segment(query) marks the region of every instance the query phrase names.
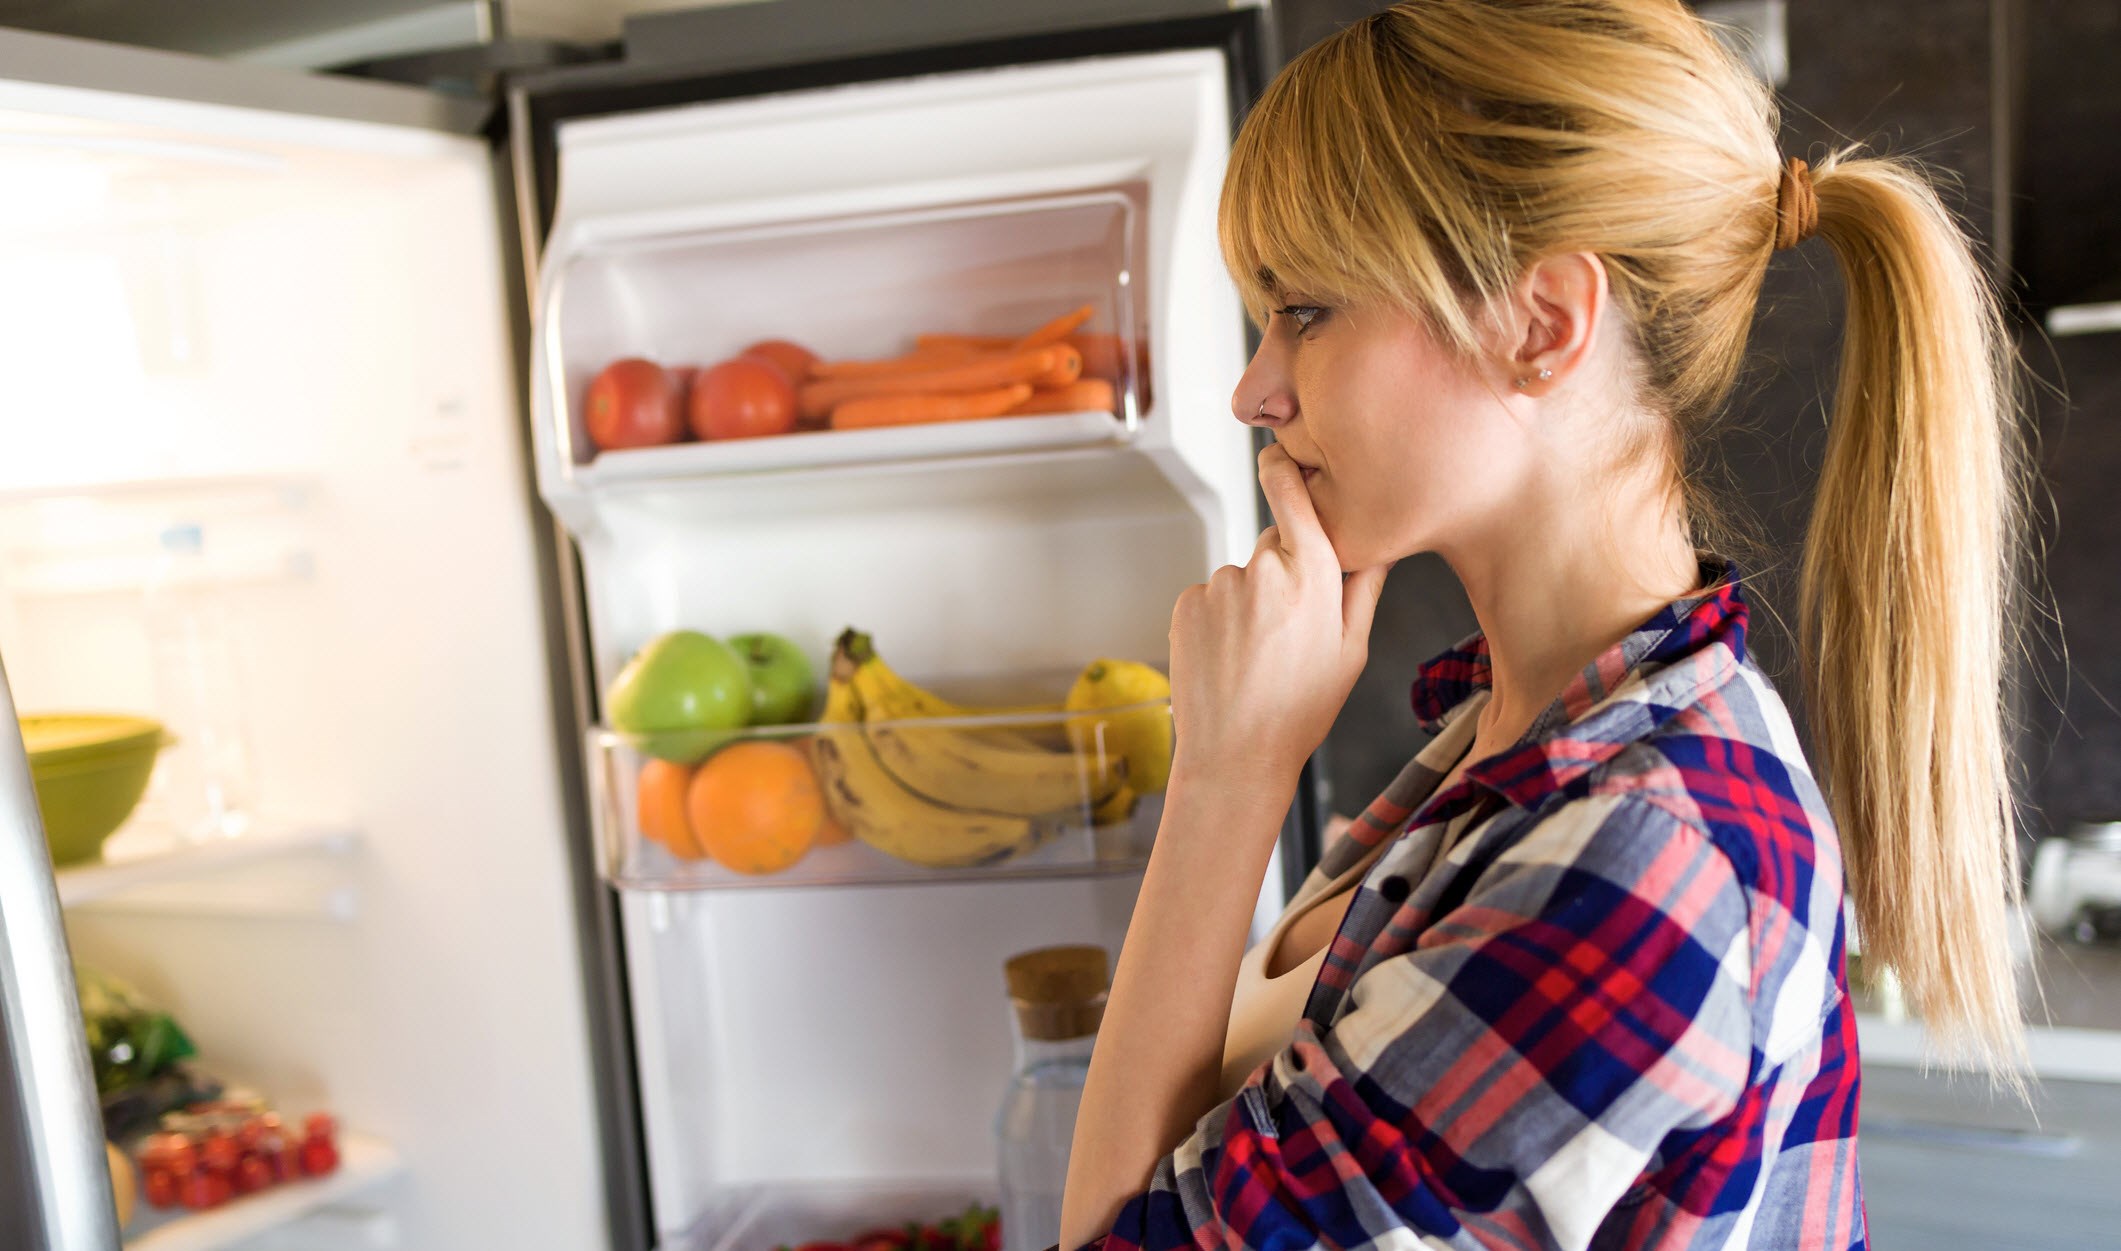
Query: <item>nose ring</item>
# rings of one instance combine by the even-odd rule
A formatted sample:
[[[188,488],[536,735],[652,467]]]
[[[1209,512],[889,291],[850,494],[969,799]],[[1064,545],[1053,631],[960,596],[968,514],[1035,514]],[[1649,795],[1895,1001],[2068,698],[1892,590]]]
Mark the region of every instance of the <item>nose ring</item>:
[[[1264,420],[1265,399],[1261,399],[1255,415],[1255,420]]]

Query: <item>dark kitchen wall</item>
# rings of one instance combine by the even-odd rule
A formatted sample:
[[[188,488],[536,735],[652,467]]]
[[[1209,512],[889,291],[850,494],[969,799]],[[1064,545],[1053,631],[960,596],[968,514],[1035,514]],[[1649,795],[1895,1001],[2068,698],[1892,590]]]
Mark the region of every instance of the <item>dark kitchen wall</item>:
[[[2121,0],[2024,0],[2013,39],[2014,0],[1795,0],[1787,6],[1788,80],[1781,86],[1784,154],[1815,157],[1830,144],[1860,138],[1882,152],[1916,155],[1936,171],[1946,198],[2001,274],[2026,189],[2008,171],[2017,149],[2011,86],[2021,78],[2034,93],[2061,68],[2023,64],[2024,46],[2038,57],[2105,37],[2107,65],[2121,64],[2111,19]],[[2076,409],[2044,394],[2036,425],[2050,506],[2039,530],[2050,551],[2043,571],[2054,598],[2030,607],[2034,627],[2019,714],[2028,836],[2096,812],[2121,809],[2121,587],[2121,510],[2102,506],[2121,476],[2121,337],[2113,333],[2049,342],[2028,320],[2023,347],[2050,385],[2065,366]],[[1763,540],[1750,565],[1754,653],[1801,719],[1792,640],[1782,621],[1796,614],[1795,571],[1834,386],[1843,304],[1836,262],[1823,242],[1815,240],[1773,257],[1750,347],[1750,363],[1718,438],[1737,499]],[[1423,557],[1401,562],[1388,581],[1373,633],[1371,659],[1323,753],[1333,810],[1358,812],[1422,743],[1406,694],[1416,665],[1477,627],[1457,581],[1438,559]],[[1282,46],[1292,52],[1383,5],[1342,0],[1285,0],[1277,6]],[[1999,177],[2017,188],[1998,213]],[[2116,131],[2104,130],[2085,141],[2116,144]],[[2027,27],[2049,31],[2047,39],[2024,39]],[[2054,29],[2074,29],[2079,37],[2053,38]]]

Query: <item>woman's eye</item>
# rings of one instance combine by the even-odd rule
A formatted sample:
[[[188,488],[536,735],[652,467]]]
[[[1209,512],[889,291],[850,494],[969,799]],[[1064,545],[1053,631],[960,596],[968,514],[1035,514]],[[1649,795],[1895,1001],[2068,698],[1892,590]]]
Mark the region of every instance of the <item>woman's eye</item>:
[[[1308,330],[1324,315],[1326,310],[1319,306],[1289,305],[1275,310],[1276,313],[1287,318],[1295,323],[1299,333]]]

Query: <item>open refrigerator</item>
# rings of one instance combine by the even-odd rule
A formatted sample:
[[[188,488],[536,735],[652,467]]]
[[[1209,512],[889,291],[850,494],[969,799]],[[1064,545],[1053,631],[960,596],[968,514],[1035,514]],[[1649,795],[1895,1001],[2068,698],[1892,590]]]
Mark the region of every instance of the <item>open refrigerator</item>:
[[[139,607],[158,532],[195,526],[236,637],[257,818],[241,837],[178,845],[153,827],[154,796],[93,866],[1,876],[10,1102],[0,1103],[0,1174],[28,1245],[112,1246],[80,1063],[65,954],[123,975],[170,1005],[216,1065],[294,1105],[329,1104],[360,1143],[367,1171],[288,1226],[170,1222],[135,1245],[773,1248],[994,1199],[993,1117],[1012,1059],[1001,961],[1034,946],[1092,942],[1117,955],[1156,826],[1153,795],[1116,822],[1063,814],[1024,846],[980,864],[915,865],[855,838],[766,877],[672,855],[640,828],[640,744],[604,725],[601,695],[640,646],[667,630],[780,633],[822,666],[843,628],[865,630],[898,670],[971,703],[1051,699],[1095,656],[1167,663],[1169,608],[1180,590],[1248,553],[1259,528],[1253,433],[1227,410],[1248,349],[1243,314],[1215,247],[1215,203],[1234,119],[1266,63],[1264,14],[1220,4],[1161,5],[1157,20],[1098,26],[1031,4],[1015,31],[901,33],[897,47],[820,53],[805,0],[647,23],[622,59],[514,81],[500,113],[421,91],[0,32],[0,366],[13,383],[0,476],[0,654],[19,710],[154,707]],[[832,359],[891,356],[917,332],[1009,335],[1084,305],[1117,361],[1110,409],[598,451],[583,414],[589,380],[620,356],[705,365],[761,338],[791,338]],[[1270,920],[1315,852],[1317,810],[1309,769],[1258,903]],[[37,863],[36,819],[12,751],[10,853]],[[1006,728],[1059,731],[1062,718],[1029,715]]]

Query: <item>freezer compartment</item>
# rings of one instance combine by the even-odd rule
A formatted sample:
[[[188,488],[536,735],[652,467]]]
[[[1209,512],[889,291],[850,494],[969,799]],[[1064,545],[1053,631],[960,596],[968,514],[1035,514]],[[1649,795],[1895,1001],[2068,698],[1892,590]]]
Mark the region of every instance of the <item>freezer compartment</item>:
[[[642,735],[598,728],[588,736],[602,861],[610,881],[627,890],[685,890],[776,885],[814,886],[1133,871],[1145,864],[1156,829],[1172,743],[1169,698],[1070,714],[1057,709],[947,716],[931,714],[979,698],[998,705],[1009,687],[989,682],[981,688],[953,685],[869,687],[880,710],[863,719]],[[1067,688],[1066,676],[1017,685],[1019,694]]]
[[[909,1225],[933,1226],[966,1215],[972,1207],[994,1208],[998,1199],[995,1179],[984,1177],[906,1181],[791,1184],[745,1188],[724,1196],[711,1212],[684,1233],[661,1241],[660,1251],[768,1251],[820,1242],[850,1246],[867,1234],[904,1235]],[[878,1239],[869,1251],[892,1243]],[[906,1251],[937,1251],[933,1248],[908,1247]]]
[[[1130,438],[1147,412],[1146,184],[1136,180],[1058,193],[951,199],[872,213],[789,217],[786,205],[760,220],[678,226],[664,217],[617,230],[556,262],[546,284],[540,341],[542,427],[557,443],[564,474],[581,484],[1107,443]]]

